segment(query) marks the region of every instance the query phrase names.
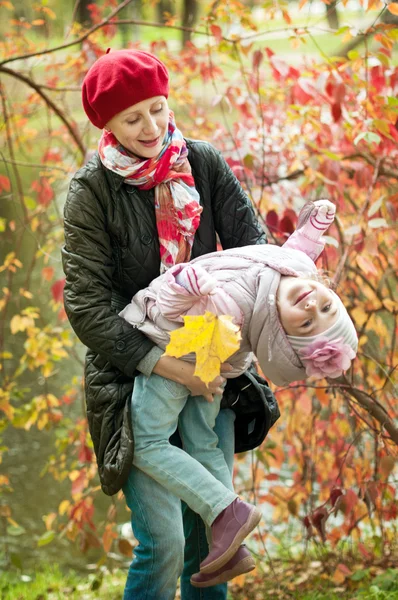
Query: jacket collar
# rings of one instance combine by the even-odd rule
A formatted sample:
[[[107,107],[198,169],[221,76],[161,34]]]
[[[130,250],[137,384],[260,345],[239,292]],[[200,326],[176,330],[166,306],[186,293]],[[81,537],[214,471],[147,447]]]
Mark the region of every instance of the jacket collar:
[[[104,168],[105,174],[109,184],[112,192],[116,192],[117,193],[123,184],[124,180],[123,176],[117,174],[110,170],[106,168]]]

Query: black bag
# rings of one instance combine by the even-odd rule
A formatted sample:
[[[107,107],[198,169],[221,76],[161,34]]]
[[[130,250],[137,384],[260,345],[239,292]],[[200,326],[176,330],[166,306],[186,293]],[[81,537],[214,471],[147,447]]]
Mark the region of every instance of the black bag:
[[[234,378],[228,379],[221,403],[221,408],[230,408],[236,413],[235,426],[235,452],[239,453],[254,449],[262,443],[270,429],[280,416],[280,412],[277,401],[266,380],[258,374],[253,364],[244,374]]]

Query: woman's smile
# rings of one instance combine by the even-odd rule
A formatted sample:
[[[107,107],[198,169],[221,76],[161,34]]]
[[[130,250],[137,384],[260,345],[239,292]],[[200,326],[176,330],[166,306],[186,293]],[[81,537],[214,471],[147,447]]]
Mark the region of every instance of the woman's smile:
[[[157,145],[159,143],[160,137],[158,136],[157,138],[150,140],[138,140],[140,144],[142,144],[147,147],[150,148]]]

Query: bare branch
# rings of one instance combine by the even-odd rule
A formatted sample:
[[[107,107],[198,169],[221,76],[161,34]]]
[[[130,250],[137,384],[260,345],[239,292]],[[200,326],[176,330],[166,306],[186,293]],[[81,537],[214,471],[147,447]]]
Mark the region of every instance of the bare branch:
[[[125,0],[106,17],[107,18],[95,25],[78,38],[70,42],[62,44],[58,46],[37,52],[29,53],[23,55],[19,55],[8,58],[0,62],[0,67],[11,62],[18,60],[27,59],[32,57],[39,56],[55,52],[66,48],[71,47],[82,42],[99,29],[103,27],[117,14],[129,4],[133,1],[131,0]]]
[[[0,66],[0,73],[3,73],[13,77],[23,82],[27,85],[35,90],[65,125],[84,157],[86,153],[86,148],[77,131],[69,121],[64,114],[45,92],[30,78],[7,67]]]

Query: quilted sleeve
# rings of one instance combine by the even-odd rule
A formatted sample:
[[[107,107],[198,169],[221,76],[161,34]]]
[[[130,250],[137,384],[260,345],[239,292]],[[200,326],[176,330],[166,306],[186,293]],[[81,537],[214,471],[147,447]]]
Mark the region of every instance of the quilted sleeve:
[[[65,309],[72,327],[79,338],[90,349],[104,357],[126,375],[132,376],[138,364],[155,345],[143,334],[128,323],[111,309],[112,276],[114,271],[114,265],[110,240],[106,227],[106,216],[98,198],[85,180],[74,178],[71,183],[64,211],[65,244],[62,250],[63,267],[66,277],[64,296]]]
[[[223,249],[266,243],[266,237],[256,218],[252,204],[242,187],[223,157],[220,152],[209,145],[211,149],[212,175],[212,200],[215,225]]]

